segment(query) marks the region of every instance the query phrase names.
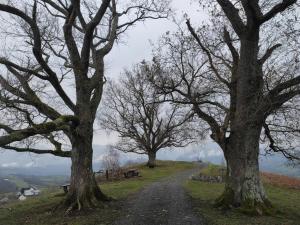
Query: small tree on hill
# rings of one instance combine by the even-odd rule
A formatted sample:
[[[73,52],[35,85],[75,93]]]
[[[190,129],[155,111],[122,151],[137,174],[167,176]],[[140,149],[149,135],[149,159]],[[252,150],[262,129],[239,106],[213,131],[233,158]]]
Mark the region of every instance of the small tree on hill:
[[[107,170],[112,172],[113,174],[117,173],[120,168],[120,153],[116,150],[112,148],[110,148],[108,154],[104,155],[104,156],[101,162],[103,167]]]
[[[193,137],[195,130],[191,124],[194,115],[187,112],[186,108],[182,108],[175,104],[167,104],[162,102],[152,85],[146,78],[158,68],[150,67],[143,62],[135,67],[132,71],[126,71],[125,74],[118,83],[110,82],[107,87],[104,103],[105,107],[100,120],[103,127],[109,130],[119,133],[120,141],[113,147],[124,152],[133,152],[139,154],[147,154],[149,159],[147,165],[152,168],[155,167],[155,161],[157,152],[161,149],[173,147],[183,147],[194,141]]]

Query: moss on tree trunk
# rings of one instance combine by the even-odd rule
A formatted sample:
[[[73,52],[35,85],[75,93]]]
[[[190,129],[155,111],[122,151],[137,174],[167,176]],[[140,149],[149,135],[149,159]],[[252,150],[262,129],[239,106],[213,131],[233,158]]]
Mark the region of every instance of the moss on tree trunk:
[[[224,192],[216,201],[216,206],[227,209],[235,207],[239,208],[243,212],[253,215],[258,215],[271,214],[273,211],[273,207],[268,199],[261,181],[259,169],[259,137],[261,130],[261,126],[255,126],[257,127],[245,129],[236,135],[232,135],[224,152],[227,163],[227,169]]]
[[[92,139],[93,141],[93,131],[92,127],[82,123],[76,130],[73,134],[72,139],[72,158],[71,178],[69,191],[64,202],[63,207],[65,207],[67,213],[76,210],[80,210],[89,208],[93,208],[104,204],[102,203],[111,199],[104,195],[97,184],[96,180],[94,175],[92,162],[93,156]]]

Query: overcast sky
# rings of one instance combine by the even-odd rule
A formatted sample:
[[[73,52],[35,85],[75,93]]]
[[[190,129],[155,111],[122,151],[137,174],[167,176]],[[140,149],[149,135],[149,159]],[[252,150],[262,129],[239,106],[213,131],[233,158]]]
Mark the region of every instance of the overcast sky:
[[[151,59],[151,42],[156,43],[161,36],[168,31],[175,31],[177,28],[171,17],[168,21],[167,19],[161,20],[149,20],[144,23],[139,23],[128,31],[120,44],[116,45],[107,58],[106,63],[106,76],[116,80],[125,68],[131,68],[131,66],[145,59]],[[182,21],[183,26],[185,24],[182,16],[186,13],[193,24],[198,24],[206,18],[201,11],[197,0],[189,0],[185,1],[179,0],[172,0],[172,7],[176,14],[176,21]],[[112,143],[116,141],[116,134],[107,135],[105,131],[97,130],[96,129],[94,143],[97,144],[103,145]]]

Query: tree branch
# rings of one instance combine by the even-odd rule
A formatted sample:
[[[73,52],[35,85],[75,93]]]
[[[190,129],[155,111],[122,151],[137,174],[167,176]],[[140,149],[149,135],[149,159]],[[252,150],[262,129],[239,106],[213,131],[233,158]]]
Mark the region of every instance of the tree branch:
[[[111,0],[107,0],[102,0],[102,3],[98,11],[93,19],[87,24],[84,38],[83,43],[81,54],[81,61],[84,71],[88,72],[87,71],[89,66],[90,54],[90,48],[92,44],[93,36],[95,29],[99,23],[100,23],[108,8],[111,1]],[[113,1],[113,2],[116,0],[112,0]]]
[[[210,52],[202,43],[199,37],[192,26],[191,27],[190,20],[186,20],[188,21],[186,23],[190,32],[197,42],[201,48],[203,52],[207,55],[210,65],[214,73],[220,81],[226,85],[228,87],[230,86],[229,82],[220,75],[218,71],[213,62],[213,59]]]
[[[59,95],[64,101],[69,108],[74,111],[75,111],[75,106],[71,99],[69,98],[61,86],[57,77],[56,73],[49,67],[47,63],[44,59],[42,53],[42,45],[40,32],[38,27],[35,21],[23,12],[20,10],[11,6],[3,4],[0,4],[0,10],[19,17],[25,21],[31,28],[33,35],[34,44],[33,49],[33,53],[36,59],[41,66],[49,76],[48,80],[52,85]]]
[[[285,150],[277,146],[275,140],[273,138],[270,130],[267,123],[264,122],[263,126],[264,128],[266,137],[268,138],[270,143],[269,147],[275,152],[281,152],[287,159],[292,160],[297,159],[295,160],[300,160],[300,158],[296,156],[291,154]]]
[[[234,5],[229,1],[231,0],[217,0],[217,1],[223,10],[226,16],[229,20],[233,27],[233,28],[238,36],[241,36],[244,31],[246,26],[245,25],[242,20],[240,16],[239,17],[238,9],[236,9]]]
[[[76,117],[72,116],[63,116],[53,121],[40,124],[27,128],[19,130],[16,130],[6,135],[0,137],[0,146],[5,146],[14,142],[21,141],[29,137],[37,135],[47,134],[56,131],[67,129],[71,126],[78,125],[78,120]]]
[[[289,7],[293,5],[298,1],[296,0],[284,0],[279,4],[275,5],[272,9],[261,18],[259,19],[259,23],[262,24],[266,22],[274,17],[278,14],[284,11]]]
[[[273,52],[278,48],[282,46],[282,44],[277,44],[268,49],[267,50],[263,57],[259,60],[259,64],[261,64],[261,65],[265,63],[272,55]]]
[[[50,154],[56,156],[70,158],[71,156],[71,151],[66,151],[48,150],[44,150],[32,148],[22,148],[11,146],[5,145],[0,147],[7,150],[12,150],[18,152],[28,152],[36,154]]]

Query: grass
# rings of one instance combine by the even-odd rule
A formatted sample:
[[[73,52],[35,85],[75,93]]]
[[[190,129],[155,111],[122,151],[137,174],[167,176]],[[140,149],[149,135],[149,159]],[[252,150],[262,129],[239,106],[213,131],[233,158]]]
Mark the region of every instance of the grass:
[[[224,168],[223,167],[212,164],[208,164],[207,167],[206,167],[202,169],[201,170],[201,174],[209,176],[222,176],[221,168],[222,169],[226,169]]]
[[[52,190],[51,192],[44,190],[40,197],[28,199],[24,202],[13,203],[0,208],[0,225],[18,225],[22,224],[27,225],[51,225],[98,225],[111,224],[113,220],[120,215],[120,201],[116,201],[104,206],[103,207],[89,212],[85,212],[70,216],[64,216],[63,212],[54,214],[50,212],[63,198],[61,194],[63,190]],[[194,168],[194,164],[184,162],[158,161],[158,167],[154,169],[150,169],[142,165],[136,165],[133,167],[139,169],[142,177],[119,181],[105,183],[100,186],[104,193],[116,199],[121,201],[130,195],[138,191],[147,185],[160,179],[171,175],[181,171]]]
[[[271,216],[252,217],[242,214],[238,210],[222,211],[213,207],[214,200],[221,195],[224,187],[224,184],[193,181],[187,181],[185,185],[186,188],[194,200],[195,209],[207,220],[208,224],[217,225],[293,225],[300,224],[300,191],[298,190],[284,187],[280,187],[269,184],[265,184],[265,188],[268,196],[274,206],[278,211],[277,215]],[[208,175],[219,175],[217,166],[211,165],[201,171],[201,173]]]
[[[119,181],[104,183],[101,187],[105,194],[114,198],[119,199],[123,199],[129,195],[138,191],[142,188],[151,183],[160,179],[171,175],[181,171],[191,169],[195,167],[195,165],[191,163],[185,162],[161,161],[158,161],[158,166],[154,169],[150,169],[143,165],[138,165],[132,166],[141,172],[141,177],[137,178]]]

